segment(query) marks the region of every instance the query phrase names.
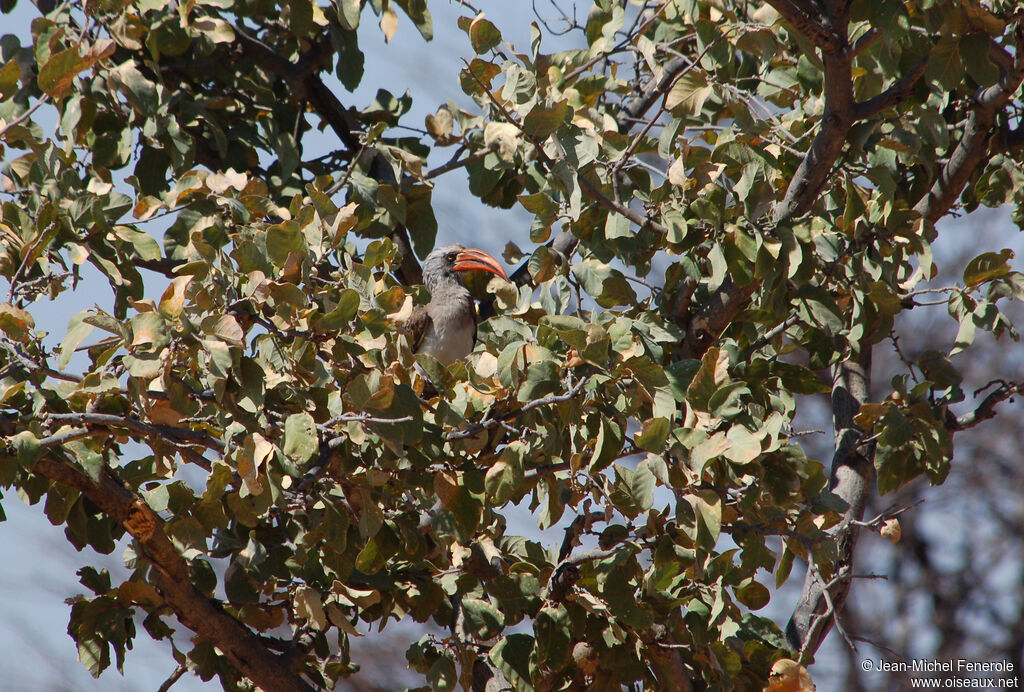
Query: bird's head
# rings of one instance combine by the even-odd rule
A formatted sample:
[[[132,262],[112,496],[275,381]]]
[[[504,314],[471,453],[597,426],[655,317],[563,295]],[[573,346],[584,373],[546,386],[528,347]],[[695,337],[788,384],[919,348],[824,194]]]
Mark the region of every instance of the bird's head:
[[[508,279],[507,274],[498,261],[491,255],[481,250],[473,248],[467,248],[458,244],[451,244],[434,249],[427,257],[423,266],[424,282],[428,290],[432,293],[443,284],[453,282],[460,283],[458,276],[460,272],[479,270],[486,272]]]

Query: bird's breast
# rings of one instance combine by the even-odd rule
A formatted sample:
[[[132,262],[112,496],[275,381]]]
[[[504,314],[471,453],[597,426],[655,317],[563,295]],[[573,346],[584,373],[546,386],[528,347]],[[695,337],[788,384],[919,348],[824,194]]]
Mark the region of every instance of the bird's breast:
[[[428,307],[431,319],[418,352],[430,355],[446,366],[467,356],[473,350],[476,327],[472,303],[462,304],[455,306],[444,306],[432,305]]]

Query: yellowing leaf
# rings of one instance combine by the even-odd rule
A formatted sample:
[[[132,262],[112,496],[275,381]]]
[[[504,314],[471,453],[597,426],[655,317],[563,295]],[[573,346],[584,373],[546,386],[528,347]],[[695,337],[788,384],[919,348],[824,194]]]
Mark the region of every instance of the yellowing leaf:
[[[398,17],[394,10],[389,5],[382,13],[380,23],[380,27],[385,37],[385,41],[389,43],[391,39],[397,31],[398,23]]]
[[[452,135],[454,127],[454,120],[451,112],[446,106],[442,106],[435,114],[427,115],[425,119],[426,128],[432,137],[438,140],[446,140]]]
[[[165,315],[172,318],[176,318],[181,314],[185,300],[185,291],[188,285],[192,281],[193,276],[179,276],[172,280],[162,295],[158,307],[159,311]]]
[[[112,53],[116,46],[111,39],[100,39],[83,54],[81,52],[81,45],[71,47],[54,54],[50,58],[40,69],[38,79],[38,85],[47,94],[55,99],[59,99],[66,95],[71,89],[73,79],[81,72]]]
[[[350,621],[340,606],[335,603],[329,603],[327,606],[327,614],[331,623],[335,625],[340,630],[351,636],[364,636],[364,633],[359,631]]]
[[[243,191],[248,183],[248,176],[243,172],[237,172],[233,169],[229,169],[222,173],[213,173],[207,176],[206,180],[206,184],[210,191],[218,194],[222,194],[229,189],[233,188],[239,191]]]
[[[0,306],[0,329],[11,338],[23,343],[27,343],[29,334],[34,327],[34,319],[29,313],[9,303],[2,303]]]
[[[243,347],[243,341],[244,333],[236,319],[231,315],[209,316],[202,321],[202,328],[204,333],[219,338],[228,343],[235,346]]]
[[[381,601],[381,595],[379,591],[375,589],[368,589],[364,590],[349,586],[338,580],[336,580],[333,585],[332,590],[337,600],[344,605],[362,608],[367,608]]]
[[[891,518],[884,522],[884,524],[880,527],[879,532],[881,536],[889,539],[894,544],[898,543],[901,538],[901,526],[897,518]]]
[[[677,158],[670,166],[668,170],[668,179],[671,184],[680,187],[684,187],[686,184],[687,178],[682,158]]]
[[[497,371],[497,357],[488,352],[484,352],[478,357],[473,365],[475,371],[480,377],[485,378],[492,377]]]
[[[713,87],[709,84],[706,73],[696,68],[692,68],[680,77],[666,94],[665,99],[665,108],[678,115],[698,115],[701,111],[705,102],[713,92]]]
[[[170,342],[163,316],[155,312],[144,312],[132,317],[131,324],[133,337],[130,346],[151,346],[155,349],[161,348]]]
[[[355,212],[357,207],[356,203],[352,202],[340,208],[336,214],[326,220],[330,228],[330,235],[335,247],[343,243],[344,238],[348,231],[354,227],[358,221]]]
[[[779,14],[769,3],[764,3],[751,15],[755,22],[771,25],[778,19]]]
[[[157,399],[148,403],[146,410],[147,416],[151,422],[158,424],[174,426],[178,424],[184,416],[172,406],[168,400],[162,399]]]
[[[192,22],[192,27],[202,32],[211,40],[215,43],[229,43],[235,40],[235,34],[233,29],[228,22],[222,19],[209,17],[203,17]]]
[[[484,128],[484,142],[487,147],[495,147],[500,158],[510,162],[514,161],[519,141],[519,129],[511,123],[497,122],[489,122]]]
[[[248,493],[252,495],[259,495],[265,490],[259,476],[260,467],[270,458],[275,449],[274,445],[259,433],[253,433],[251,437],[247,437],[238,457],[238,472]]]
[[[307,586],[302,586],[297,589],[293,599],[295,611],[298,616],[306,619],[315,629],[322,631],[327,628],[328,620],[320,596],[315,590]]]

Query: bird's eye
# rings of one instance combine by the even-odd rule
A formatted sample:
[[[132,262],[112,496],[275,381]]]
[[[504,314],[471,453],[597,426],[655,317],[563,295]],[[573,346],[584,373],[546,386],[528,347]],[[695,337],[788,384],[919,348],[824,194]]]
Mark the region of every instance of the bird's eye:
[[[454,261],[457,257],[457,253],[453,252],[449,253],[448,252],[447,259]]]

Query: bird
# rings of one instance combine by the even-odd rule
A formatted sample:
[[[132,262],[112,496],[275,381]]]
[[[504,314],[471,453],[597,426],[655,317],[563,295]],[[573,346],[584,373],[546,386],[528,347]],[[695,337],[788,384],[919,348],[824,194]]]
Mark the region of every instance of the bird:
[[[413,312],[403,325],[402,331],[409,335],[414,352],[431,356],[446,366],[464,358],[472,351],[475,342],[478,317],[473,296],[461,281],[461,271],[485,271],[507,280],[506,272],[494,257],[480,249],[464,247],[458,243],[435,248],[426,258],[423,265],[423,282],[431,296],[429,303]]]

